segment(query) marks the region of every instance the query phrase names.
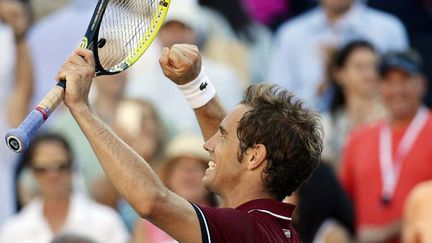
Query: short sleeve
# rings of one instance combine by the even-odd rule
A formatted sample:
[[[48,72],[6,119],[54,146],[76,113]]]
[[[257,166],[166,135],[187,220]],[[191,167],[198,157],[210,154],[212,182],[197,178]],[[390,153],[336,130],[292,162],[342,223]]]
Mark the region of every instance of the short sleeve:
[[[246,243],[261,242],[262,237],[258,231],[257,231],[253,221],[248,213],[239,210],[227,208],[216,208],[202,207],[192,204],[198,217],[201,227],[203,243],[230,242],[242,242]]]

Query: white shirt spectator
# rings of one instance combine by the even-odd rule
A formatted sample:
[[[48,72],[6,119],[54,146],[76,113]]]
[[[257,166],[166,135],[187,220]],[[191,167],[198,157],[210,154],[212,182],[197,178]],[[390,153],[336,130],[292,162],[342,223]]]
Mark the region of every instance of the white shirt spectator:
[[[372,43],[380,52],[384,52],[392,50],[405,50],[408,46],[408,42],[406,32],[402,24],[397,18],[383,12],[375,10],[357,2],[351,8],[345,15],[334,23],[330,23],[321,7],[312,10],[282,25],[277,34],[269,72],[269,76],[268,81],[276,83],[293,91],[310,105],[319,108],[323,104],[320,98],[317,94],[319,84],[323,81],[324,73],[324,57],[323,48],[326,46],[340,46],[354,39],[363,39]],[[325,101],[324,107],[328,105]]]
[[[128,241],[128,234],[121,220],[114,210],[105,206],[100,205],[80,195],[73,195],[71,198],[70,206],[66,221],[60,234],[68,233],[81,235],[97,242],[112,243],[124,243]],[[30,204],[23,208],[21,212],[7,221],[5,223],[0,231],[0,243],[9,243],[13,242],[26,243],[49,243],[55,237],[43,215],[43,201],[40,199],[34,199]]]
[[[6,112],[7,100],[12,89],[15,67],[15,49],[13,31],[7,26],[1,23],[0,24],[0,52],[2,61],[0,67],[0,137],[4,136],[10,127],[5,116]],[[0,153],[1,157],[0,162],[0,193],[1,197],[0,204],[0,227],[6,218],[13,214],[14,210],[14,192],[13,173],[17,155],[10,151],[2,139],[1,141],[4,144],[0,144]]]

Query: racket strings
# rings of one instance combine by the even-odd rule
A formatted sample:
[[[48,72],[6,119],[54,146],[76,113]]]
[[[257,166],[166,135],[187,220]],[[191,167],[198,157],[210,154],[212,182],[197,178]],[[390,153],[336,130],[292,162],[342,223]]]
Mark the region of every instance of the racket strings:
[[[141,51],[140,46],[144,44],[147,36],[144,35],[151,33],[155,24],[154,20],[158,18],[158,9],[159,1],[155,0],[111,0],[108,5],[101,23],[99,34],[99,40],[104,39],[106,42],[104,46],[99,46],[98,49],[99,60],[103,68],[111,73],[125,69],[126,59],[131,56],[135,56],[135,52]]]

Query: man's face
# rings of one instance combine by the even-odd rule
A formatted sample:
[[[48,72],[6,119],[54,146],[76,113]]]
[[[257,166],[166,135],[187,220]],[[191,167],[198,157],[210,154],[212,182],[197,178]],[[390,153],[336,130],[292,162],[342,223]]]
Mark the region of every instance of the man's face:
[[[413,115],[421,104],[421,100],[423,96],[424,90],[424,84],[420,75],[414,75],[410,74],[405,71],[398,69],[392,69],[387,72],[382,78],[380,85],[380,89],[381,95],[386,106],[392,118],[400,118],[398,119],[408,118]]]
[[[203,181],[204,185],[213,191],[219,194],[222,194],[236,186],[241,179],[242,171],[246,170],[246,163],[241,163],[238,159],[239,140],[237,136],[237,130],[240,120],[243,116],[250,108],[245,105],[238,105],[235,109],[228,114],[222,122],[217,133],[205,143],[204,148],[209,152],[210,156],[209,166],[206,171]]]
[[[38,183],[43,196],[46,197],[61,197],[70,194],[71,178],[71,166],[67,151],[65,149],[58,141],[44,141],[37,145],[30,162],[33,173]]]

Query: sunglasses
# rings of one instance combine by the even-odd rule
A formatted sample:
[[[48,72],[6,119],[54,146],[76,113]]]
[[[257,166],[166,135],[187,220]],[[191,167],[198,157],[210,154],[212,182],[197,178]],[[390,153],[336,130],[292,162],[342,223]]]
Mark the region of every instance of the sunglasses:
[[[60,172],[64,172],[69,171],[71,167],[70,163],[65,162],[57,165],[49,166],[31,166],[31,168],[35,173],[40,174],[44,174],[50,171]]]

